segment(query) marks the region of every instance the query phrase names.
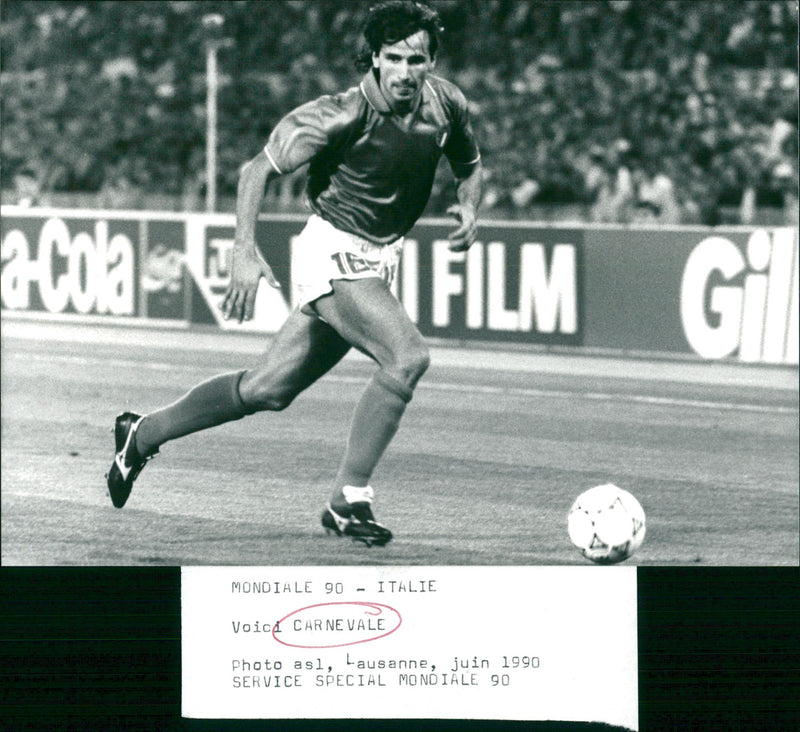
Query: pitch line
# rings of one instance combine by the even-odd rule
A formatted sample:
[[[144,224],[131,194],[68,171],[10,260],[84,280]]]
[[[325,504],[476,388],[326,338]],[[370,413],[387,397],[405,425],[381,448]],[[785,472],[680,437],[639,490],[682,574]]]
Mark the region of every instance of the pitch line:
[[[466,386],[468,385],[442,383],[438,384],[422,383],[418,385],[443,391],[453,391],[471,393],[476,392],[493,395],[512,395],[529,397],[578,398],[596,401],[620,401],[652,405],[682,407],[777,414],[796,414],[798,410],[777,405],[764,405],[687,399],[620,393],[582,392],[551,389],[539,389],[519,387]]]
[[[621,393],[585,392],[550,389],[541,389],[522,387],[499,387],[480,385],[469,385],[441,382],[423,382],[418,383],[416,388],[463,393],[479,393],[488,395],[505,396],[564,398],[574,399],[581,398],[589,400],[610,402],[619,401],[652,405],[669,406],[776,414],[797,414],[797,409],[775,405],[765,405],[673,398]],[[326,377],[344,383],[365,383],[363,378],[335,376]]]
[[[675,398],[626,393],[587,392],[523,387],[501,387],[486,385],[470,385],[447,382],[423,381],[416,388],[425,390],[471,394],[476,393],[497,396],[512,396],[534,398],[584,399],[601,402],[625,402],[645,405],[768,414],[787,415],[797,414],[798,410],[793,407],[747,403]],[[82,365],[97,365],[171,372],[182,369],[216,372],[220,369],[216,367],[205,366],[177,365],[173,363],[127,359],[117,359],[95,358],[62,354],[55,355],[23,354],[19,353],[12,356],[29,360],[51,363],[57,361]],[[366,378],[329,374],[324,377],[325,381],[346,384],[365,384]]]

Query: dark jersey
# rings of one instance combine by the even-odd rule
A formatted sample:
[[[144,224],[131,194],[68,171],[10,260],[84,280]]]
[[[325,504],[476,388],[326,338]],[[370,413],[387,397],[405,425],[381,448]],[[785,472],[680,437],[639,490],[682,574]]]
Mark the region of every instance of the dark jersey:
[[[429,76],[424,85],[419,106],[407,124],[392,112],[373,73],[369,71],[358,86],[337,95],[326,95],[299,107],[282,119],[272,132],[264,149],[269,160],[278,173],[289,173],[309,161],[307,193],[311,209],[339,229],[358,235],[378,244],[390,243],[404,235],[414,224],[426,206],[431,190],[437,165],[444,152],[457,178],[467,177],[479,161],[480,155],[469,120],[466,98],[456,86],[441,78]]]

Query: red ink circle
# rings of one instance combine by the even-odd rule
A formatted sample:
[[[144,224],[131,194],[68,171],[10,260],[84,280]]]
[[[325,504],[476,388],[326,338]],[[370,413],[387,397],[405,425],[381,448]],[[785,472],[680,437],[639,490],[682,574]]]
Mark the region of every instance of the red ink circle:
[[[336,648],[374,641],[394,633],[402,623],[402,618],[396,609],[384,604],[371,602],[336,602],[332,603],[321,603],[301,608],[290,613],[278,621],[272,631],[272,635],[275,640],[283,645],[298,648]],[[335,606],[343,608],[347,606],[360,609],[362,615],[368,615],[377,618],[385,619],[393,615],[393,619],[396,624],[388,630],[379,635],[348,641],[343,643],[339,642],[334,643],[312,644],[291,642],[279,638],[276,632],[282,633],[291,632],[300,633],[304,631],[286,631],[281,627],[288,619],[310,610],[321,608],[330,608]],[[322,617],[314,620],[323,621]],[[350,619],[355,623],[354,616]],[[335,632],[333,631],[323,631],[319,632]]]

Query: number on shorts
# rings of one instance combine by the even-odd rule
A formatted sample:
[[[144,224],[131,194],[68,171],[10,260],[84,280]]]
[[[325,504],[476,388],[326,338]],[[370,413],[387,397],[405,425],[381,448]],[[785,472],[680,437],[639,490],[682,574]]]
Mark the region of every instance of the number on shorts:
[[[350,252],[337,252],[331,256],[338,268],[343,275],[355,274],[369,270],[370,268],[366,261]]]

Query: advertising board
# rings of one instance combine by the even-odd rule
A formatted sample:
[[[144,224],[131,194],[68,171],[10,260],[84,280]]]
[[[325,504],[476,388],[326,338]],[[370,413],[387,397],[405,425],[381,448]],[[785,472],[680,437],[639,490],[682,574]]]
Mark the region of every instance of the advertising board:
[[[798,361],[798,236],[796,228],[611,227],[541,225],[521,222],[482,222],[477,240],[468,252],[450,252],[447,237],[452,221],[423,219],[407,236],[394,291],[423,334],[437,339],[537,345],[616,352],[690,356],[698,359],[796,365]],[[199,323],[269,333],[276,332],[294,305],[291,276],[294,241],[304,225],[305,216],[260,216],[256,239],[282,287],[259,286],[254,320],[243,324],[225,321],[219,308],[229,278],[235,227],[234,215],[2,208],[2,314],[26,312],[45,316],[138,318],[153,322]]]

